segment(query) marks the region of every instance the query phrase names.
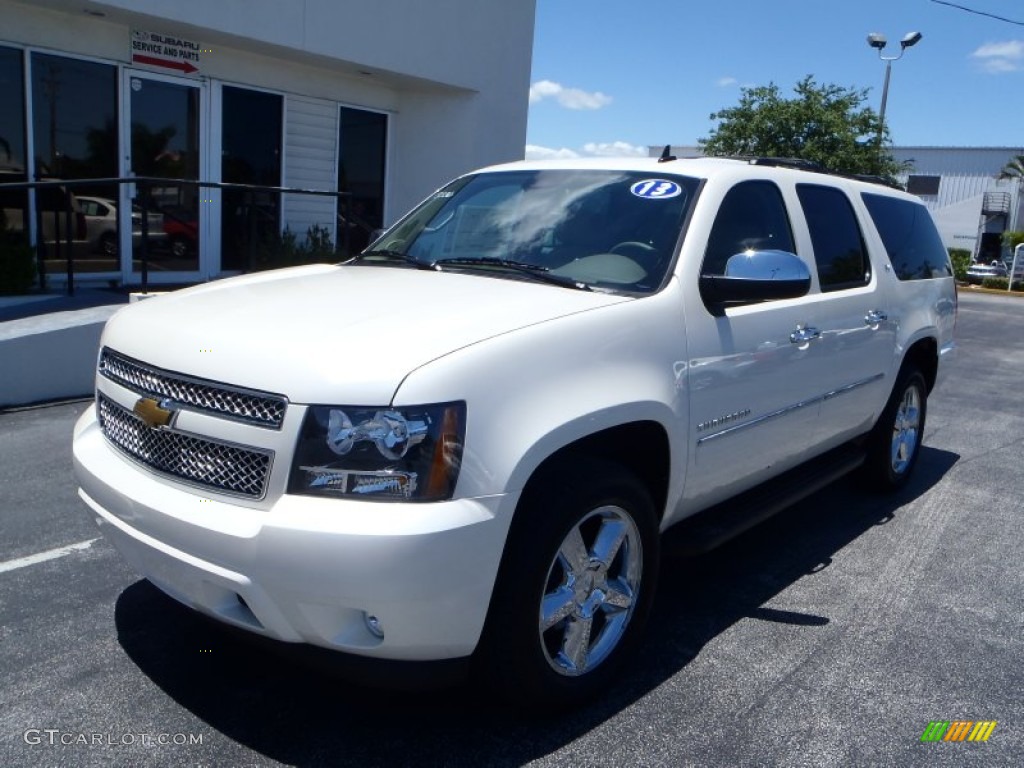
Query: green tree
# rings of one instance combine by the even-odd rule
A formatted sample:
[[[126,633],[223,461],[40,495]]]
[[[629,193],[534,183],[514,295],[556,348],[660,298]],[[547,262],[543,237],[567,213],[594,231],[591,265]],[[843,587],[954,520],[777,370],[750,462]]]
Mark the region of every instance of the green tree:
[[[998,176],[999,179],[1016,179],[1020,184],[1024,184],[1024,155],[1016,155],[1006,164]]]
[[[1002,243],[1012,252],[1019,245],[1024,244],[1024,231],[1007,231],[1002,234]]]
[[[1007,163],[998,175],[997,179],[1004,180],[1008,179],[1016,181],[1018,192],[1018,200],[1017,204],[1019,212],[1021,204],[1021,198],[1024,193],[1024,155],[1016,155]],[[1013,221],[1019,228],[1022,222],[1018,221]]]
[[[884,147],[888,144],[888,130],[883,128],[883,145],[878,144],[879,115],[865,105],[867,91],[827,84],[819,84],[809,75],[795,85],[794,98],[786,98],[776,84],[743,88],[738,105],[709,115],[718,123],[709,136],[698,141],[705,154],[721,156],[764,156],[796,158],[815,162],[830,170],[842,173],[876,175],[892,180],[903,168]]]

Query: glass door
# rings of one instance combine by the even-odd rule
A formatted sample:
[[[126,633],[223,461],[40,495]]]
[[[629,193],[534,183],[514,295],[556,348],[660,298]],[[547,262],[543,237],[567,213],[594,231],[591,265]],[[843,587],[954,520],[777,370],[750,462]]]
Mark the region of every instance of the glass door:
[[[162,182],[127,185],[121,197],[122,208],[131,208],[130,233],[127,229],[128,217],[121,217],[121,243],[129,257],[123,265],[132,282],[139,282],[142,266],[144,228],[147,232],[145,249],[149,279],[155,283],[198,280],[205,272],[207,215],[213,191],[188,182],[208,180],[205,136],[206,116],[205,84],[196,81],[131,70],[125,70],[125,111],[127,118],[127,176],[167,178]],[[146,213],[145,228],[142,221],[144,209]]]

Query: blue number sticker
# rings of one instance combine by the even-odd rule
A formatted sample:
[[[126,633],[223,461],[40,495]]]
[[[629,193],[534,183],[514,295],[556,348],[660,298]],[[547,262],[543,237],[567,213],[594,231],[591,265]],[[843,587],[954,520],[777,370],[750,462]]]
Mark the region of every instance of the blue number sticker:
[[[631,193],[635,196],[646,199],[667,199],[677,197],[682,193],[682,189],[680,185],[674,182],[662,179],[650,179],[635,183],[630,188]]]

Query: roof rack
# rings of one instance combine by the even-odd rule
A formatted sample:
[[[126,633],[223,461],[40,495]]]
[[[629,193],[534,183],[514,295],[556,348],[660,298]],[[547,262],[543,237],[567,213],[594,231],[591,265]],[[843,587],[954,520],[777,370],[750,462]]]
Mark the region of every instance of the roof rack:
[[[845,173],[829,169],[817,162],[799,158],[760,156],[725,156],[725,158],[740,161],[759,166],[787,168],[829,175],[863,182],[876,184],[896,189],[903,189],[896,181],[878,175]]]
[[[819,163],[801,158],[781,157],[754,157],[749,159],[750,164],[754,165],[776,167],[790,168],[825,173],[832,173]]]

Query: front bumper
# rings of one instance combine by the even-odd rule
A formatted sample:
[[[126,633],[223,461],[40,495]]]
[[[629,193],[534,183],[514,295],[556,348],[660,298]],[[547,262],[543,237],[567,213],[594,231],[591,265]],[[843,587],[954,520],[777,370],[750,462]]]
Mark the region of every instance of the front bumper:
[[[238,505],[227,498],[175,484],[131,462],[107,444],[91,407],[76,423],[73,450],[79,492],[104,535],[136,570],[173,598],[214,618],[278,640],[302,642],[380,659],[427,660],[462,658],[473,653],[482,631],[515,499],[506,495],[418,504],[337,500],[282,494],[266,510]],[[384,637],[379,637],[367,626],[366,616],[376,616]]]

